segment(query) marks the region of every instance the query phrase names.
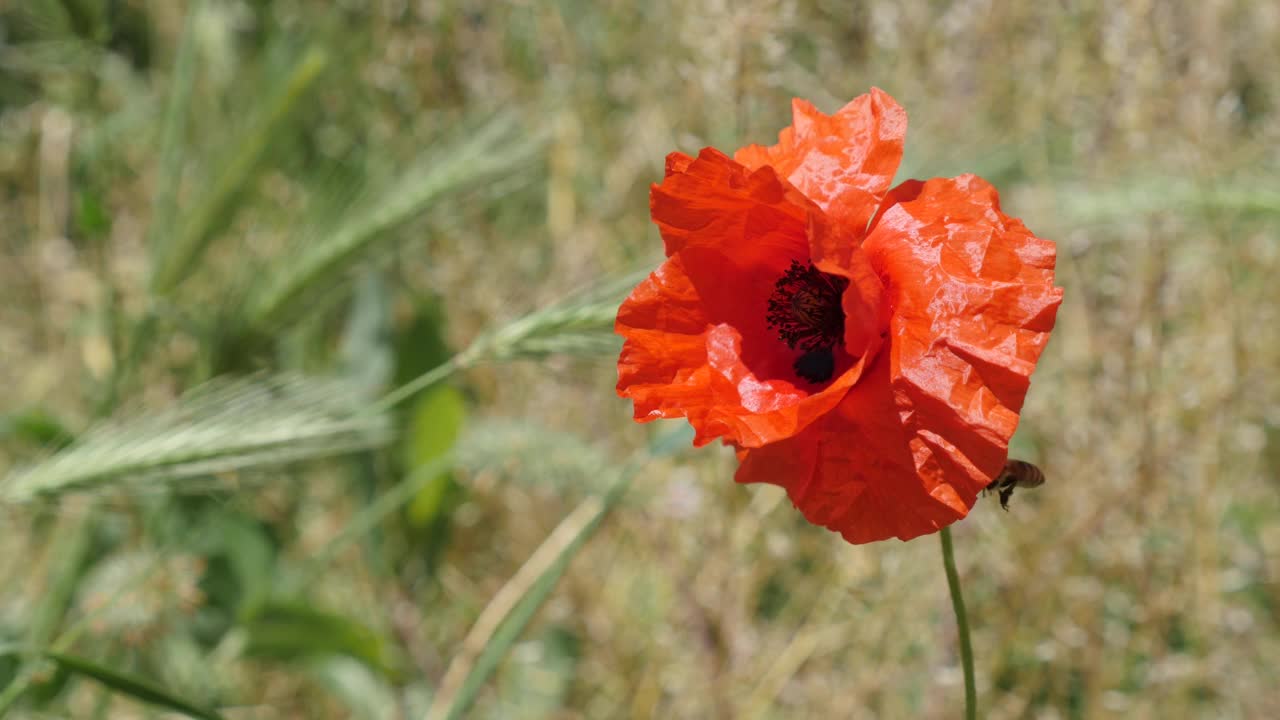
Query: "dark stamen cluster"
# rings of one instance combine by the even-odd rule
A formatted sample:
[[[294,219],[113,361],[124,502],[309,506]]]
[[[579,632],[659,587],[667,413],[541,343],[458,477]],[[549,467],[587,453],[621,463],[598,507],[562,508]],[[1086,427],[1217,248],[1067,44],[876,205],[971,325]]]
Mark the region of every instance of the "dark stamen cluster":
[[[822,382],[829,379],[834,370],[833,349],[843,338],[845,315],[840,301],[849,281],[845,278],[820,272],[811,264],[805,265],[793,260],[788,270],[775,284],[775,289],[768,302],[767,323],[790,348],[805,351],[795,363],[794,368],[799,376],[811,382]]]

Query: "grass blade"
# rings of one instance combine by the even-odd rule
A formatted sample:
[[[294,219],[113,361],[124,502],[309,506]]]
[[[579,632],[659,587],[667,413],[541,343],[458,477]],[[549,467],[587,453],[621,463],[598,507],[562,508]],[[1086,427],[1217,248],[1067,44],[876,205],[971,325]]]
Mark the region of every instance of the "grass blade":
[[[493,418],[471,423],[459,440],[455,450],[458,466],[472,472],[490,469],[498,474],[529,485],[547,484],[565,491],[597,491],[601,486],[600,470],[614,463],[606,451],[576,435],[553,430],[534,423]],[[503,461],[508,458],[518,458],[521,462],[508,472],[510,464]]]
[[[528,133],[514,115],[501,115],[487,122],[458,145],[430,153],[419,161],[384,192],[375,194],[365,207],[353,209],[348,220],[324,236],[300,244],[302,255],[251,300],[248,321],[253,330],[265,331],[277,327],[308,307],[307,301],[318,291],[332,292],[334,282],[396,228],[418,216],[428,207],[449,195],[512,172],[532,159],[540,143],[534,134]]]
[[[411,398],[421,391],[461,370],[484,362],[539,358],[555,354],[587,355],[616,352],[621,342],[612,332],[618,307],[624,295],[643,277],[645,273],[631,273],[611,280],[582,294],[542,310],[536,311],[480,336],[463,351],[445,363],[393,390],[379,400],[375,407],[384,410],[390,409]]]
[[[154,272],[158,269],[162,241],[172,233],[176,211],[176,195],[184,152],[185,132],[195,72],[196,26],[204,6],[203,0],[197,0],[189,8],[178,44],[169,96],[162,122],[158,172],[152,204],[153,214],[148,232],[148,244]]]
[[[188,217],[170,246],[158,251],[159,262],[153,280],[153,290],[162,294],[169,292],[198,266],[213,238],[235,216],[235,207],[266,153],[283,129],[288,127],[287,121],[327,65],[327,56],[316,47],[309,49],[293,67],[285,80],[265,102],[266,110],[247,128],[239,139],[231,144],[234,150]]]
[[[1202,183],[1159,177],[1138,177],[1117,185],[1066,186],[1058,195],[1059,211],[1073,222],[1091,224],[1106,223],[1159,213],[1172,213],[1188,217],[1196,213],[1219,212],[1246,215],[1273,216],[1280,215],[1280,193],[1266,182],[1255,178],[1236,179],[1229,181]]]
[[[392,656],[390,645],[371,628],[352,618],[317,608],[300,601],[271,600],[252,610],[241,625],[246,637],[245,656],[286,661],[320,657],[343,656],[356,660],[387,678],[396,678],[398,661]]]
[[[668,456],[687,446],[690,439],[687,426],[673,422],[670,427],[660,429],[652,439],[647,449],[638,453],[618,469],[604,494],[587,498],[565,518],[487,605],[463,641],[461,650],[454,658],[426,715],[426,720],[457,720],[471,707],[483,685],[520,636],[568,568],[569,564],[624,496],[633,478],[651,460]]]
[[[338,553],[363,536],[371,532],[387,517],[409,503],[441,473],[453,467],[454,458],[451,454],[439,458],[416,469],[406,479],[382,494],[378,498],[355,514],[343,529],[332,537],[322,548],[315,552],[300,574],[300,585],[305,587],[319,577]]]
[[[437,695],[427,714],[427,720],[457,720],[470,708],[483,685],[548,597],[576,554],[600,526],[622,497],[640,465],[634,462],[620,472],[608,490],[601,496],[592,496],[583,501],[563,520],[517,572],[491,600],[464,639],[461,649],[450,664]]]
[[[80,586],[86,564],[92,561],[92,538],[96,528],[96,518],[88,513],[83,520],[76,518],[64,521],[52,535],[52,566],[41,601],[32,614],[26,640],[28,647],[41,647],[49,645],[67,613]],[[28,654],[14,677],[0,695],[0,718],[23,695],[32,684],[38,664],[37,658]]]
[[[200,720],[224,720],[218,713],[189,702],[142,678],[118,671],[77,656],[51,650],[36,650],[29,653],[47,659],[74,673],[93,679],[112,691],[144,703],[174,711]],[[0,647],[0,654],[26,654],[23,649],[11,646]]]
[[[529,314],[479,338],[468,351],[490,361],[536,358],[554,354],[591,354],[616,352],[622,343],[612,331],[619,305],[628,292],[646,275],[646,271],[623,274],[567,300]]]
[[[95,489],[126,483],[155,482],[223,472],[247,470],[329,456],[381,446],[390,439],[388,419],[363,408],[354,389],[342,381],[286,375],[242,379],[213,381],[188,393],[171,407],[105,424],[84,434],[75,444],[24,471],[13,472],[0,487],[0,502],[22,502],[78,490]]]

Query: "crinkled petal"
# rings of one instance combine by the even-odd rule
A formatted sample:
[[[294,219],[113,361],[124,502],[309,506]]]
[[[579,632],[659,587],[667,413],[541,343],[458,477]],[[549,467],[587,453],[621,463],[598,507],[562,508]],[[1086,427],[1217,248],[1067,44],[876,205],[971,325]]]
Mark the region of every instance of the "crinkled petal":
[[[793,125],[781,131],[778,144],[770,147],[751,145],[740,149],[735,155],[736,160],[749,168],[772,167],[835,220],[854,230],[859,240],[890,184],[902,158],[907,122],[905,110],[888,94],[874,87],[869,93],[857,97],[831,116],[826,116],[805,100],[793,99]],[[827,251],[840,252],[840,246],[819,249],[814,260],[821,260]]]
[[[891,308],[890,384],[919,470],[940,467],[964,499],[979,491],[1002,469],[1034,367],[1049,338],[1063,291],[1054,286],[1055,249],[1053,243],[1033,236],[1020,221],[1001,212],[995,188],[974,175],[905,184],[891,193],[900,200],[884,211],[862,247],[887,283],[886,301]]]
[[[905,183],[890,194],[897,200],[884,211],[862,248],[886,282],[890,316],[889,346],[834,410],[785,441],[741,451],[738,482],[768,482],[782,486],[808,520],[838,532],[851,543],[863,543],[893,537],[905,540],[937,530],[966,515],[978,493],[1002,468],[1032,372],[1048,338],[1063,291],[1053,285],[1054,244],[1035,237],[1017,220],[1002,214],[994,188],[975,176]]]
[[[743,361],[742,339],[740,333],[730,325],[718,325],[708,335],[707,352],[714,406],[704,426],[695,425],[697,433],[696,441],[721,437],[739,447],[759,447],[793,436],[835,407],[863,374],[865,359],[840,359],[837,366],[845,368],[828,384],[815,390],[801,388],[786,380],[760,380]]]
[[[884,302],[884,286],[861,246],[861,239],[854,236],[843,226],[818,213],[810,216],[809,234],[811,250],[817,254],[819,246],[840,247],[840,252],[827,253],[823,259],[814,262],[818,270],[849,279],[849,285],[842,295],[842,307],[845,316],[844,350],[853,357],[871,357],[878,351],[886,335],[888,318],[888,309]]]
[[[793,261],[808,262],[808,216],[821,211],[768,167],[751,171],[716,150],[707,147],[695,159],[674,155],[668,159],[668,176],[651,190],[651,213],[662,234],[669,257],[678,254],[712,324],[730,324],[743,335],[743,354],[756,376],[767,378],[794,377],[786,352],[780,352],[778,337],[767,325],[767,304],[776,282]]]
[[[705,418],[713,404],[706,350],[706,337],[712,326],[706,316],[701,299],[688,276],[679,257],[668,260],[637,286],[620,307],[614,330],[625,338],[618,362],[618,394],[634,400],[634,418],[640,421],[685,416],[692,420]]]
[[[668,159],[668,177],[651,192],[651,208],[672,256],[659,270],[639,285],[620,309],[616,329],[626,340],[619,363],[618,393],[635,401],[635,417],[640,420],[686,415],[696,430],[697,445],[717,438],[741,446],[758,446],[790,436],[836,405],[861,372],[858,359],[837,351],[835,379],[817,387],[798,379],[793,366],[796,356],[767,325],[767,305],[777,281],[793,260],[808,262],[810,218],[822,212],[767,167],[752,172],[710,148],[694,159],[673,153]]]
[[[741,334],[729,324],[709,325],[699,293],[686,273],[680,254],[664,263],[632,292],[620,309],[614,329],[626,339],[619,359],[618,393],[634,401],[634,418],[640,421],[685,416],[696,430],[695,445],[702,445],[718,438],[741,447],[754,447],[790,437],[833,408],[862,374],[863,364],[855,361],[824,388],[803,390],[787,380],[759,380],[743,361]]]
[[[694,161],[694,158],[677,151],[668,154],[665,160],[664,177],[668,177],[672,175],[684,173]]]
[[[812,522],[840,533],[848,542],[859,544],[895,537],[906,540],[935,531],[966,515],[976,496],[967,483],[952,483],[952,469],[933,462],[918,447],[895,400],[890,378],[890,361],[883,353],[855,386],[845,395],[838,407],[792,438],[759,448],[740,451],[736,481],[744,483],[766,482],[784,487],[795,506]]]
[[[741,266],[764,264],[786,266],[789,259],[807,255],[809,251],[805,230],[808,214],[813,205],[791,185],[781,180],[772,168],[747,168],[713,148],[704,148],[695,160],[676,152],[669,156],[664,181],[651,187],[650,201],[651,217],[662,233],[668,257],[688,247],[719,252]]]
[[[706,149],[695,159],[677,153],[667,157],[667,178],[650,194],[650,207],[672,258],[628,298],[618,315],[617,332],[627,338],[618,367],[618,393],[634,399],[637,420],[688,415],[699,445],[718,437],[737,446],[755,447],[790,436],[833,408],[862,372],[858,359],[837,348],[835,378],[819,387],[795,377],[796,354],[768,326],[768,301],[779,279],[794,260],[808,263],[810,223],[823,212],[768,168],[749,170],[714,149]]]
[[[918,197],[925,183],[916,179],[907,179],[888,191],[882,199],[870,226],[866,231],[869,235],[883,217],[887,210],[897,204],[910,201]]]

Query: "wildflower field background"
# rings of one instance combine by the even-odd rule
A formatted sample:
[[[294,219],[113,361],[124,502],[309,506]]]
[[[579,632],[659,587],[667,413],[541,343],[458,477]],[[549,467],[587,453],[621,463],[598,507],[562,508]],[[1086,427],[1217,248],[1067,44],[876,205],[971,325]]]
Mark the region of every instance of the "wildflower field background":
[[[777,487],[735,487],[731,452],[693,449],[680,422],[637,427],[615,393],[615,307],[659,251],[646,200],[667,151],[772,142],[797,95],[830,112],[874,84],[892,93],[911,113],[903,178],[977,172],[1000,188],[1005,210],[1059,245],[1058,283],[1067,289],[1056,331],[1037,372],[1011,453],[1045,469],[1047,485],[1015,495],[1008,514],[989,498],[953,529],[973,628],[983,718],[1256,718],[1280,715],[1280,290],[1280,6],[1269,2],[752,1],[720,2],[191,0],[11,0],[0,4],[0,716],[138,718],[189,714],[235,718],[952,718],[961,712],[956,634],[934,538],[853,547],[802,520]]]

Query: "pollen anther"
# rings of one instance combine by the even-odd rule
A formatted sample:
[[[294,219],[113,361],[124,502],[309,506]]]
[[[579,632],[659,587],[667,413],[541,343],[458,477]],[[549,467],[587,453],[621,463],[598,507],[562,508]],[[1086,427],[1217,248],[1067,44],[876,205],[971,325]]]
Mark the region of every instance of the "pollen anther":
[[[775,284],[775,289],[768,302],[767,324],[790,349],[804,351],[793,366],[799,376],[813,383],[828,381],[834,370],[833,348],[843,339],[845,316],[841,303],[843,292],[849,285],[848,279],[818,271],[812,264],[804,265],[794,259],[787,271]]]

